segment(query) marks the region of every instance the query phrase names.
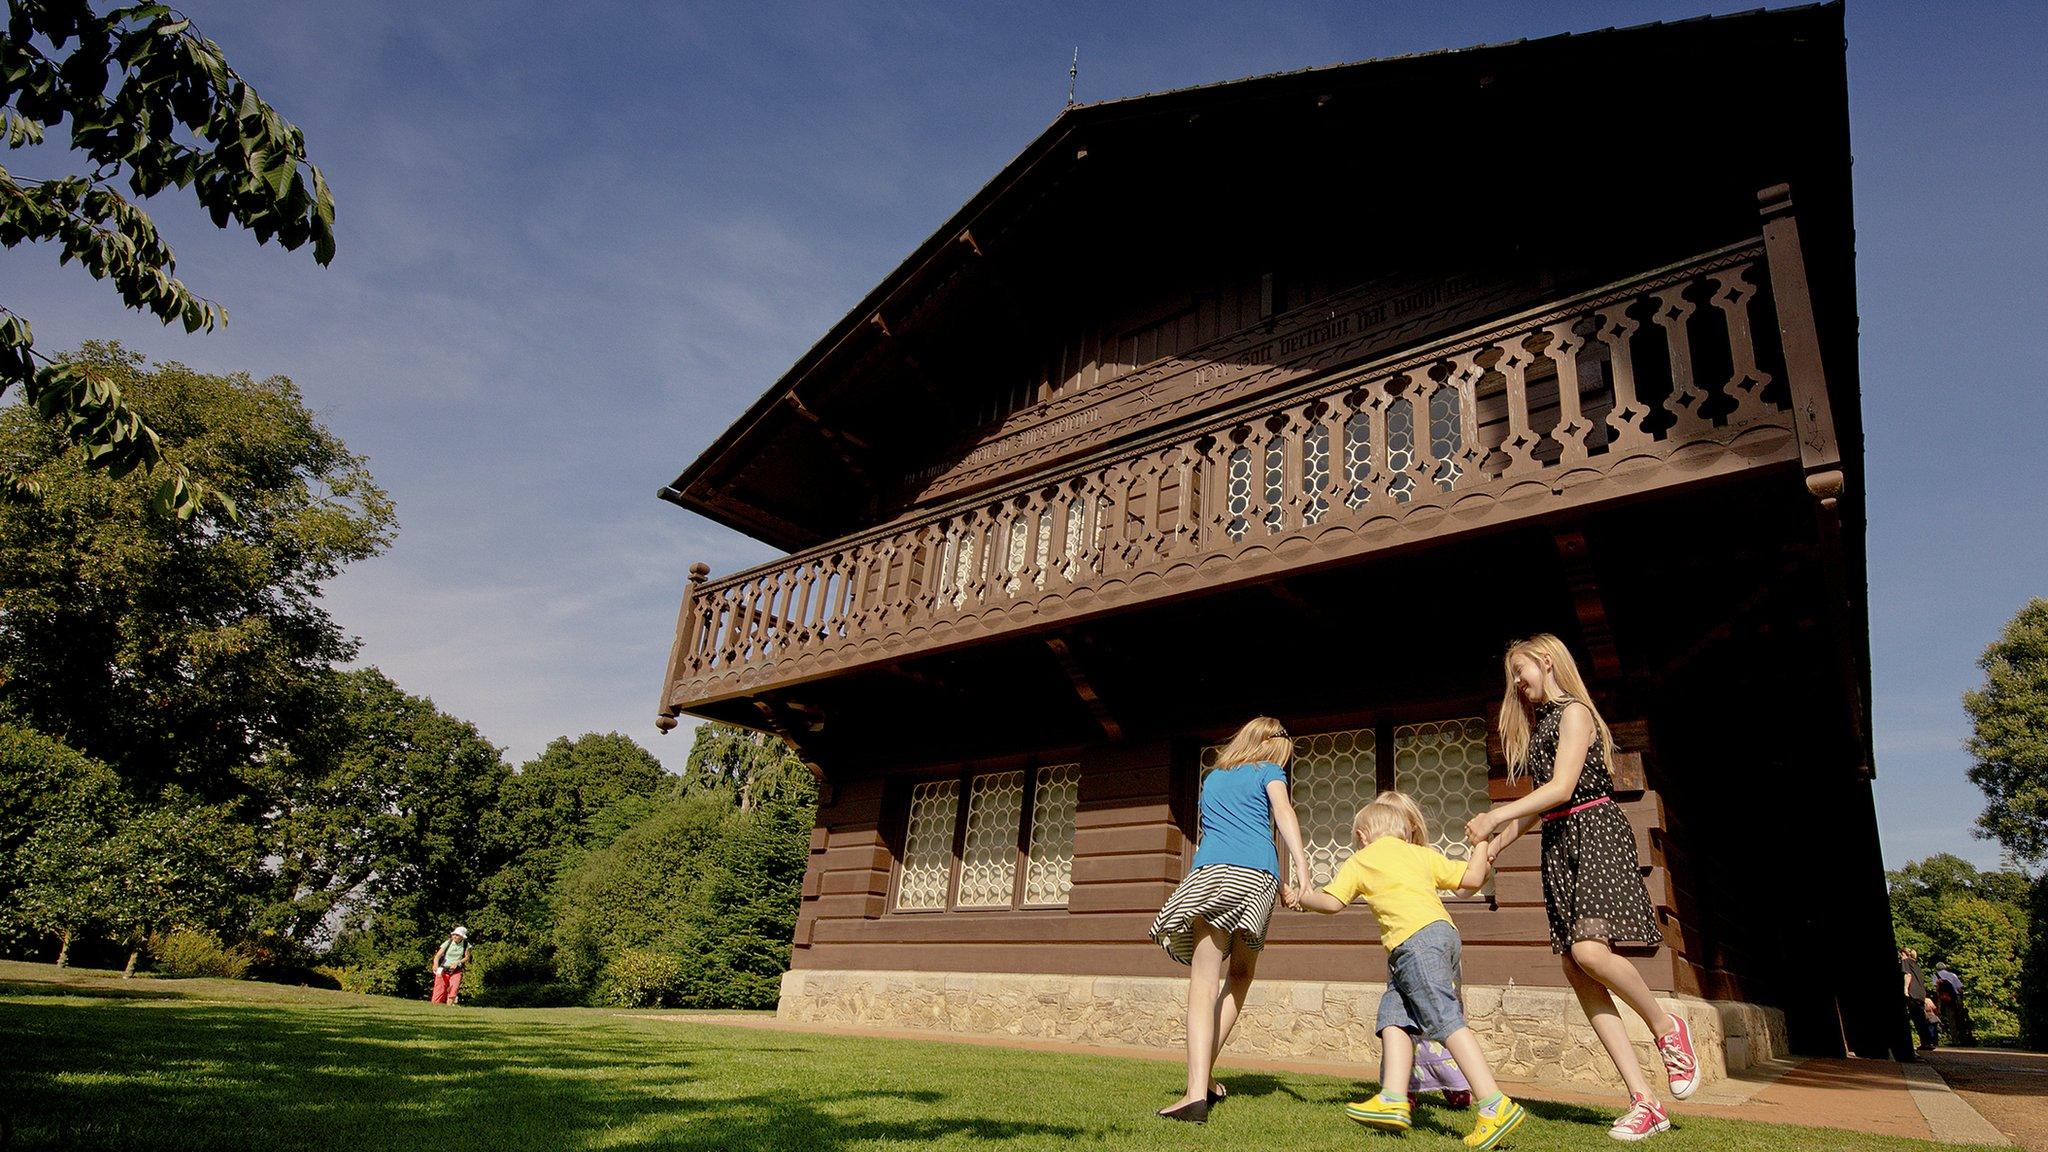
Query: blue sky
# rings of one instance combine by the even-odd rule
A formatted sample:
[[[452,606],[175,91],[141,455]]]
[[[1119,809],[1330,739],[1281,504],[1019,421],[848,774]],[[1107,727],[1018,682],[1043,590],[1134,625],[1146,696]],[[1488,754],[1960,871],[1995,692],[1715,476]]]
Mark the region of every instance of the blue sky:
[[[620,729],[680,767],[688,734],[657,738],[650,720],[687,564],[700,559],[722,574],[770,556],[765,547],[654,499],[653,494],[871,286],[1060,111],[1071,49],[1080,46],[1083,101],[1306,66],[1754,7],[1753,3],[1058,4],[419,4],[190,1],[185,11],[307,136],[339,202],[339,257],[330,269],[211,228],[197,211],[166,198],[153,205],[191,286],[231,309],[226,332],[188,337],[123,312],[112,292],[45,252],[9,251],[0,265],[0,300],[29,315],[46,350],[101,336],[206,370],[288,374],[397,499],[403,529],[392,551],[347,573],[329,588],[330,609],[399,683],[478,725],[517,762],[557,735]],[[1992,866],[1997,849],[1968,835],[1981,799],[1965,777],[1963,692],[1982,648],[2030,596],[2047,595],[2048,394],[2040,349],[2048,294],[2048,5],[1863,3],[1848,10],[1870,531],[1879,807],[1888,866],[1943,850]]]

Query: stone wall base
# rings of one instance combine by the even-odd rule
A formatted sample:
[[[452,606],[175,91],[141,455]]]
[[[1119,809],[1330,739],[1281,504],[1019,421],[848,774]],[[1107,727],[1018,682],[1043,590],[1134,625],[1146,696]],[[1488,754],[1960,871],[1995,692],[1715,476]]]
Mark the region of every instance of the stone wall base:
[[[777,1017],[790,1022],[928,1029],[946,1032],[1039,1038],[1073,1043],[1178,1048],[1183,1046],[1187,981],[1156,977],[1109,977],[809,969],[788,971],[782,980]],[[1570,989],[1465,984],[1466,1015],[1496,1073],[1504,1078],[1620,1087],[1621,1082]],[[1261,980],[1254,985],[1226,1051],[1268,1057],[1345,1061],[1376,1069],[1380,1052],[1373,1025],[1384,984]],[[1690,1024],[1706,1084],[1787,1053],[1784,1018],[1778,1009],[1742,1002],[1660,995],[1658,1002]],[[1649,1033],[1633,1011],[1620,1012],[1643,1067],[1654,1074],[1662,1068]]]

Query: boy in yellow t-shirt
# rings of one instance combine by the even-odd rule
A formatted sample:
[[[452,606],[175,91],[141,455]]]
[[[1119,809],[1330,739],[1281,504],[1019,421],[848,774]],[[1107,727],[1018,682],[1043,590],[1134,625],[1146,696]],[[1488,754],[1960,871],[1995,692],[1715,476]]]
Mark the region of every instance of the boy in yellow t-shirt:
[[[1389,959],[1390,985],[1379,1006],[1376,1029],[1382,1041],[1381,1091],[1375,1098],[1346,1105],[1346,1115],[1370,1126],[1400,1133],[1412,1124],[1408,1091],[1417,1033],[1447,1046],[1471,1085],[1480,1110],[1474,1129],[1463,1141],[1471,1148],[1492,1149],[1527,1117],[1524,1108],[1501,1094],[1472,1031],[1466,1025],[1456,988],[1462,943],[1436,891],[1440,888],[1474,892],[1483,885],[1491,867],[1486,845],[1475,848],[1471,862],[1455,861],[1426,846],[1429,840],[1421,811],[1411,799],[1399,792],[1383,792],[1355,815],[1353,830],[1358,847],[1325,888],[1299,893],[1287,886],[1281,894],[1289,907],[1334,914],[1362,895],[1378,920]]]

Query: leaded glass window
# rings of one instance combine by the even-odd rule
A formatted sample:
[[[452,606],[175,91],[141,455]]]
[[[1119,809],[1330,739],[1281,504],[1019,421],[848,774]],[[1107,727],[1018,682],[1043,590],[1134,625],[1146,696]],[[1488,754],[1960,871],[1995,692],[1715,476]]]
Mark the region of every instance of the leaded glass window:
[[[959,907],[1007,907],[1012,903],[1017,863],[1017,839],[1023,804],[1023,774],[1022,770],[976,775],[970,785],[966,832],[963,845],[959,888],[955,904]]]
[[[1079,767],[1076,763],[1038,769],[1034,783],[1023,902],[1027,905],[1066,905],[1072,885],[1073,855],[1078,797]]]
[[[1264,500],[1267,510],[1264,517],[1264,522],[1270,533],[1278,533],[1283,526],[1282,502],[1284,494],[1284,438],[1276,433],[1267,443],[1265,454],[1265,475]]]
[[[1329,434],[1328,425],[1318,419],[1307,429],[1302,441],[1303,520],[1305,525],[1314,526],[1329,506],[1323,494],[1329,485],[1330,467]]]
[[[1371,471],[1370,418],[1366,412],[1357,412],[1347,419],[1344,425],[1344,474],[1346,486],[1345,502],[1346,508],[1354,510],[1366,503],[1371,495],[1368,480]]]
[[[895,907],[905,910],[944,908],[947,904],[959,794],[957,779],[920,783],[912,789],[904,852]]]
[[[1460,410],[1460,394],[1457,388],[1448,383],[1438,387],[1430,396],[1429,405],[1431,455],[1437,462],[1431,478],[1445,492],[1451,491],[1462,476],[1462,469],[1455,458],[1462,453],[1462,424]]]
[[[1470,859],[1470,848],[1464,837],[1465,822],[1489,807],[1486,726],[1477,717],[1399,726],[1393,732],[1395,788],[1414,799],[1423,813],[1435,849],[1454,859]]]
[[[1390,402],[1386,415],[1386,453],[1387,467],[1391,476],[1389,490],[1397,502],[1405,503],[1412,499],[1414,492],[1414,478],[1405,471],[1414,463],[1415,430],[1414,405],[1408,397],[1399,397]]]
[[[1227,488],[1227,508],[1230,518],[1227,528],[1228,535],[1234,540],[1242,540],[1249,525],[1245,517],[1250,505],[1252,477],[1251,451],[1247,447],[1239,447],[1228,457]]]
[[[1079,556],[1083,548],[1083,534],[1086,512],[1085,498],[1078,496],[1069,501],[1067,512],[1067,527],[1062,572],[1063,578],[1071,582],[1077,578]]]
[[[1072,885],[1074,845],[1080,773],[1077,763],[1028,770],[1020,769],[917,783],[911,790],[894,909],[898,911],[983,910],[1066,904]],[[1031,800],[1026,823],[1026,792]]]

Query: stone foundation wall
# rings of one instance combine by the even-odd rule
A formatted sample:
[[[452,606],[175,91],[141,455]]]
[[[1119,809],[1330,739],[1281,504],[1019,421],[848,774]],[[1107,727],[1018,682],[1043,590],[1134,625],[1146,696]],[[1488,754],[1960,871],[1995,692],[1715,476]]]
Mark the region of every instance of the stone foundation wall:
[[[1187,981],[1156,977],[1107,977],[883,971],[792,970],[783,977],[777,1018],[793,1022],[855,1025],[1039,1038],[1075,1043],[1177,1048],[1183,1045]],[[1467,1017],[1496,1073],[1506,1078],[1620,1087],[1621,1081],[1568,988],[1464,986]],[[1376,1069],[1380,1052],[1373,1025],[1384,984],[1264,980],[1254,983],[1226,1051],[1267,1057],[1341,1060]],[[1787,1052],[1783,1014],[1776,1009],[1740,1002],[1662,995],[1660,1003],[1689,1022],[1706,1084]],[[1649,1033],[1633,1012],[1621,1013],[1645,1069],[1660,1069]]]

